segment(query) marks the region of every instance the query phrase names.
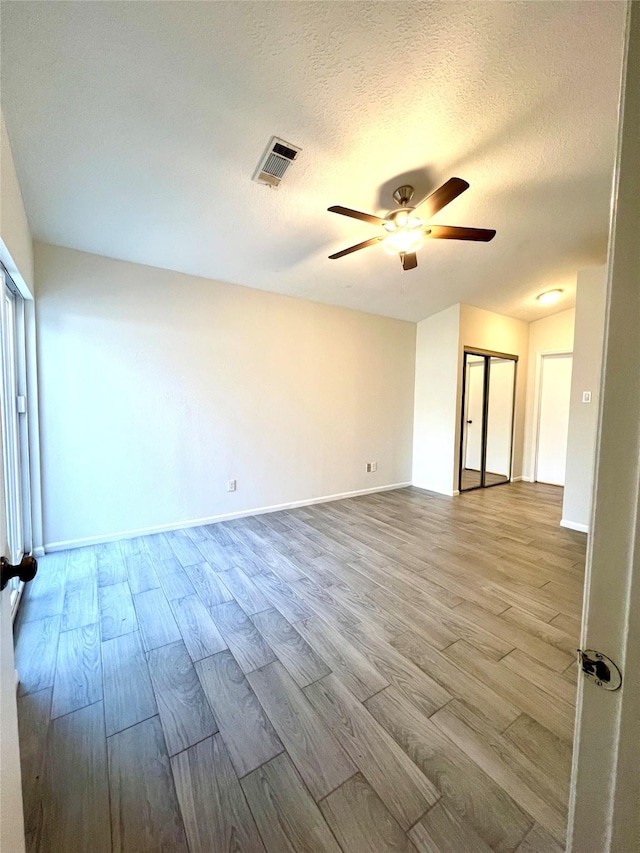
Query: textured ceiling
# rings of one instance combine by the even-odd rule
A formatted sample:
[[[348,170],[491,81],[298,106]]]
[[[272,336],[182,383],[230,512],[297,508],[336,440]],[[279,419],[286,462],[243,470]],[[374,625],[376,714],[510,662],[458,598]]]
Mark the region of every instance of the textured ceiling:
[[[444,2],[57,2],[2,2],[2,105],[35,238],[101,254],[416,321],[459,301],[529,320],[571,306],[576,270],[605,261],[625,5],[618,2]],[[399,261],[377,246],[332,262],[326,255],[377,234],[377,227],[325,212],[332,203],[378,213],[392,208],[391,192],[408,177],[421,197],[453,175],[466,179],[472,187],[432,220],[437,223],[497,228],[497,237],[489,244],[431,241],[420,251],[418,270],[402,273]],[[277,191],[253,183],[250,178],[272,133],[304,149]],[[552,309],[540,307],[532,298],[543,289],[565,286],[566,298]]]

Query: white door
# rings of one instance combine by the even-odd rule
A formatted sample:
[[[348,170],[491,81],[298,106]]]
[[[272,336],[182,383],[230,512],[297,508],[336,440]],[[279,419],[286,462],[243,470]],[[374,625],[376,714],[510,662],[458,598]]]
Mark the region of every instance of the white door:
[[[637,246],[640,233],[640,18],[640,3],[630,3],[627,8],[627,51],[613,199],[608,268],[608,298],[595,486],[587,564],[581,647],[601,651],[616,662],[624,675],[620,690],[611,693],[582,677],[579,684],[567,849],[571,853],[637,853],[640,849],[640,594],[640,350],[638,344],[640,325],[640,253]]]
[[[536,481],[564,487],[571,386],[572,358],[570,354],[543,355],[541,368],[536,475]]]
[[[11,589],[8,587],[0,593],[0,852],[22,853],[25,849],[17,716],[16,693],[16,675],[14,667],[13,638],[11,611]],[[0,432],[0,554],[15,559],[15,555],[10,554],[8,537],[5,492],[6,456],[3,438],[14,411],[7,413],[3,403],[1,414],[3,428]],[[3,333],[2,344],[7,342]],[[3,289],[4,298],[4,282],[0,281]]]

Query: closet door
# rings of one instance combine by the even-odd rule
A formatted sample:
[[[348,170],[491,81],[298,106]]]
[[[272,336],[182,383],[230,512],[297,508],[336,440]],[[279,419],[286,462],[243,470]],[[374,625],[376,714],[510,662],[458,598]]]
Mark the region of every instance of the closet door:
[[[465,351],[463,366],[462,410],[460,451],[459,492],[510,482],[511,473],[517,357],[486,352]]]
[[[464,413],[462,427],[462,442],[460,490],[476,488],[482,485],[483,424],[484,410],[485,357],[465,352],[464,377]]]
[[[489,362],[488,395],[486,434],[485,474],[483,485],[488,486],[510,481],[511,476],[512,445],[513,435],[514,401],[516,365],[515,360],[496,357],[490,357]]]

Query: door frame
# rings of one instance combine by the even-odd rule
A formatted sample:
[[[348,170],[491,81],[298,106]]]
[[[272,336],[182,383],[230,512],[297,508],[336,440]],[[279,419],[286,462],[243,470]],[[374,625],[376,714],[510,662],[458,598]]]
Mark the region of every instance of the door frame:
[[[532,473],[532,482],[537,482],[539,441],[541,412],[542,392],[543,370],[544,359],[548,357],[562,357],[571,356],[573,359],[573,349],[555,349],[536,352],[536,362],[534,386],[534,410],[535,414],[533,422],[532,435],[532,447],[534,447]]]
[[[0,848],[10,850],[14,853],[24,853],[25,844],[16,694],[18,683],[14,667],[10,599],[9,591],[5,589],[0,594],[0,717],[2,721],[0,732]],[[27,394],[30,399],[31,429],[29,439],[31,486],[31,518],[33,534],[42,538],[42,529],[39,444],[35,342],[35,314],[33,296],[27,284],[14,263],[4,241],[0,237],[0,260],[24,299],[25,337],[26,347],[26,378]],[[4,471],[0,471],[0,519],[2,547],[6,545],[4,478]],[[4,466],[4,450],[0,431],[0,465]]]
[[[464,493],[483,488],[490,488],[507,484],[512,482],[513,464],[513,453],[515,441],[515,430],[516,408],[519,356],[465,345],[462,352],[462,383],[459,428],[458,457],[458,494]],[[485,484],[487,440],[486,430],[488,417],[490,373],[491,367],[491,358],[514,361],[514,365],[511,431],[510,456],[508,479],[503,482]],[[463,464],[466,450],[465,413],[466,406],[467,380],[466,369],[467,355],[476,355],[484,358],[483,393],[483,406],[480,469],[480,485],[462,489]]]
[[[15,263],[4,241],[0,237],[0,263],[10,278],[23,301],[24,323],[24,369],[28,414],[28,462],[29,484],[27,500],[30,514],[30,540],[29,545],[35,557],[41,557],[45,555],[43,524],[39,413],[36,336],[36,315],[34,297],[30,287]]]
[[[477,362],[469,364],[463,355],[463,368],[464,374],[462,400],[462,411],[463,413],[461,425],[461,436],[462,438],[460,464],[460,471],[465,470],[470,470],[464,464],[467,456],[468,440],[468,430],[464,430],[464,424],[468,421],[469,411],[469,399],[471,395],[468,393],[466,368],[472,369],[474,365],[481,366],[483,370],[482,383],[484,390],[484,362]],[[480,457],[482,456],[482,437],[480,443]],[[482,460],[480,459],[480,469],[477,470],[480,474]]]
[[[608,261],[604,356],[601,384],[595,478],[586,569],[581,648],[600,650],[616,662],[622,673],[622,687],[614,692],[604,690],[585,677],[579,677],[569,811],[567,853],[628,853],[640,848],[640,672],[637,665],[640,634],[640,349],[636,344],[640,322],[640,254],[637,247],[640,222],[640,3],[627,3],[616,162],[613,183]]]
[[[5,555],[15,564],[19,563],[24,554],[31,554],[32,542],[29,431],[27,397],[25,300],[12,279],[0,263],[0,286],[2,293],[0,300],[0,336],[2,340],[0,372],[2,377],[3,443],[3,462],[9,553]],[[16,615],[24,585],[20,583],[15,590],[11,584],[12,618]],[[18,398],[22,398],[25,404],[21,411],[18,406]]]

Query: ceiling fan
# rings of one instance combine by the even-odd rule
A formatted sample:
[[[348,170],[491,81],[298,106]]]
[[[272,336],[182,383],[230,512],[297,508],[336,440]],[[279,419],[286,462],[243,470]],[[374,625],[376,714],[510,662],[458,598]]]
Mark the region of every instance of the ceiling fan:
[[[425,239],[452,239],[472,241],[489,242],[496,234],[496,230],[436,225],[425,225],[423,219],[416,215],[416,210],[423,206],[425,219],[429,219],[457,197],[470,186],[464,179],[453,177],[414,207],[410,205],[415,189],[407,184],[395,190],[393,197],[399,207],[389,212],[384,218],[340,206],[329,207],[328,211],[382,226],[386,233],[374,237],[329,256],[330,259],[336,259],[381,242],[384,248],[392,254],[399,254],[404,271],[417,268],[417,250],[421,248]]]

